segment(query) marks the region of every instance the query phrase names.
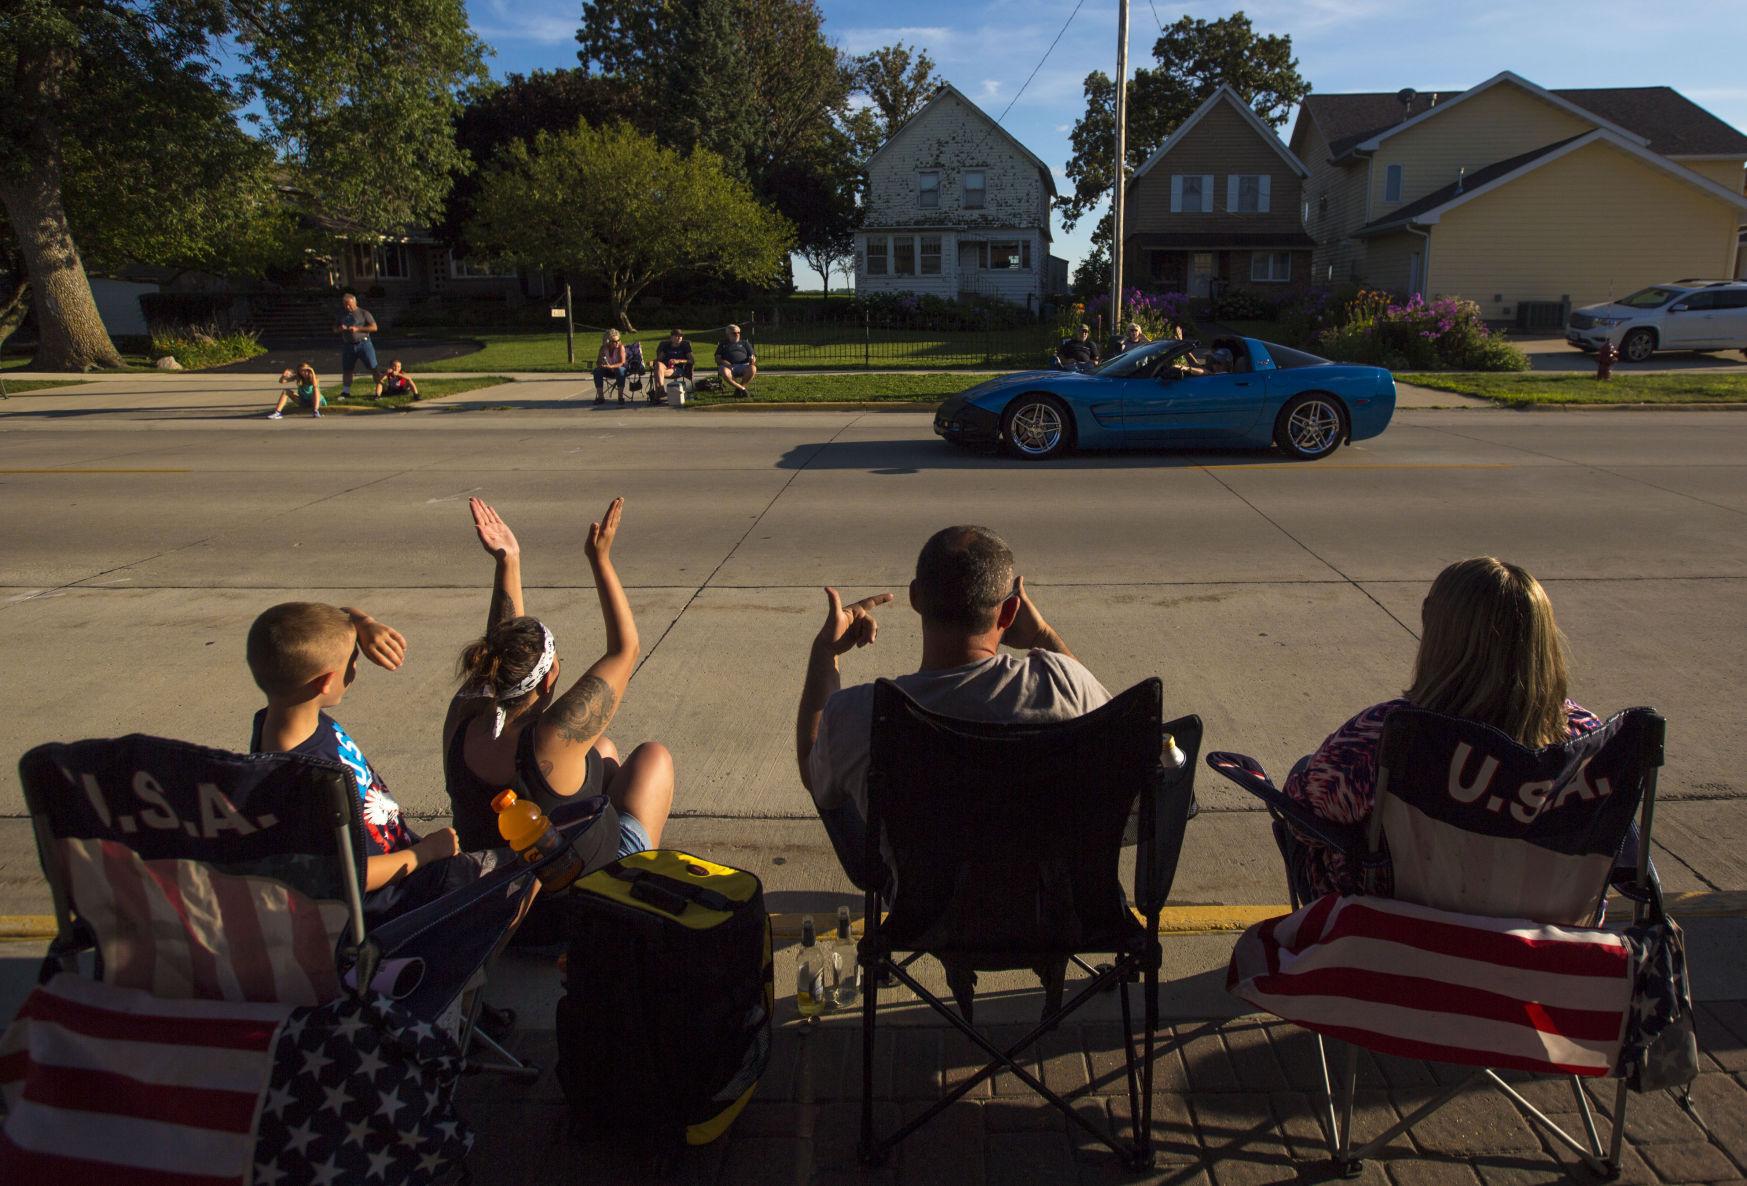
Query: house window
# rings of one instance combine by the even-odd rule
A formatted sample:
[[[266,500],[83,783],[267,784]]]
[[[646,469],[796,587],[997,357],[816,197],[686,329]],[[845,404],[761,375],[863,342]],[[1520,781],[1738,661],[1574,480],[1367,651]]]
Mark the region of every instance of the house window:
[[[1025,270],[1030,268],[1029,248],[1030,244],[1026,241],[1005,241],[988,244],[989,257],[987,266],[992,270]]]
[[[883,276],[888,274],[888,244],[886,238],[882,237],[868,237],[866,244],[866,274],[870,276]]]
[[[1172,175],[1171,212],[1176,213],[1212,213],[1213,175]]]
[[[1401,201],[1403,182],[1403,167],[1398,164],[1390,164],[1386,170],[1385,192],[1384,201],[1392,203]]]
[[[923,209],[935,209],[939,208],[940,190],[940,171],[922,171],[918,175],[918,206]]]
[[[514,278],[515,272],[512,266],[482,257],[458,258],[451,251],[448,256],[450,277],[456,279],[479,279]]]
[[[1251,256],[1250,278],[1252,282],[1263,283],[1279,283],[1289,281],[1291,276],[1291,252],[1254,252]]]
[[[892,241],[893,247],[893,265],[892,274],[896,276],[910,276],[916,274],[916,262],[915,239],[910,236],[895,236]]]
[[[940,275],[942,271],[942,240],[940,235],[922,235],[919,241],[920,275]]]
[[[353,243],[350,248],[353,279],[357,280],[372,279],[385,279],[404,280],[410,278],[408,253],[404,244],[394,243],[369,244]]]
[[[1329,200],[1327,195],[1321,195],[1318,200],[1318,214],[1319,218],[1326,218],[1329,211]]]
[[[980,210],[985,208],[986,186],[986,178],[984,170],[970,170],[963,173],[963,208],[969,210]]]
[[[1229,175],[1227,187],[1227,208],[1230,213],[1267,213],[1270,209],[1271,179],[1265,175]]]

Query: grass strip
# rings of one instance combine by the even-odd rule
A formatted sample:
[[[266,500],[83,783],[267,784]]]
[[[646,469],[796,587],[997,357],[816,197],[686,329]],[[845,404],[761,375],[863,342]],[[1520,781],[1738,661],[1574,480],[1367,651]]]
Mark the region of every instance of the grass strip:
[[[749,397],[715,391],[696,392],[687,405],[700,407],[753,404],[934,403],[961,392],[983,381],[987,376],[937,373],[932,374],[810,375],[760,375],[750,386]]]
[[[35,392],[41,392],[51,389],[82,385],[86,380],[25,380],[4,382],[4,394],[9,397]]]
[[[753,339],[760,372],[855,369],[976,369],[1044,365],[1057,340],[1051,327],[1041,325],[983,331],[922,331],[829,325],[784,327],[762,331]],[[484,343],[482,350],[420,365],[420,372],[478,370],[582,373],[591,370],[599,343],[598,333],[577,334],[575,363],[567,361],[563,333],[484,333],[464,335]],[[717,336],[690,337],[699,374],[712,373]],[[643,342],[646,362],[652,366],[657,345],[667,336],[664,330],[627,333],[622,340]],[[437,337],[438,331],[421,331]]]
[[[1589,374],[1561,373],[1405,372],[1395,374],[1398,382],[1489,399],[1516,406],[1642,404],[1721,404],[1747,402],[1747,375],[1710,373],[1701,371],[1647,374],[1616,371],[1611,380],[1599,381]]]
[[[347,413],[365,413],[409,410],[414,403],[425,403],[479,389],[514,382],[511,377],[499,375],[486,375],[463,378],[445,378],[417,379],[419,395],[384,396],[377,398],[356,395],[346,400],[336,395],[326,397],[326,408],[334,412]]]

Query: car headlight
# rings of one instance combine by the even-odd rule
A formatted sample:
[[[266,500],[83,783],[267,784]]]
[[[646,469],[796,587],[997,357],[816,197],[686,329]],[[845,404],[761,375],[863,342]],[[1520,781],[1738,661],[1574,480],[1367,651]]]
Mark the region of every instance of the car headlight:
[[[1598,316],[1593,319],[1593,325],[1597,327],[1614,327],[1625,323],[1628,319],[1620,317],[1604,317]]]

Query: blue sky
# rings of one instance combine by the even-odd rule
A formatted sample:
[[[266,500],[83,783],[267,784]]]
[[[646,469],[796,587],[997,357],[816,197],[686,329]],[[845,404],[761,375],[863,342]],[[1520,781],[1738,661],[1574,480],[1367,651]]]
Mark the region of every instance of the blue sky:
[[[1625,0],[1466,0],[1459,4],[1388,0],[1259,0],[1242,6],[1261,32],[1291,35],[1301,71],[1317,91],[1459,90],[1508,68],[1546,87],[1671,85],[1728,122],[1747,130],[1747,0],[1682,0],[1651,6]],[[1012,102],[1004,125],[1057,172],[1057,186],[1064,189],[1069,131],[1082,108],[1081,81],[1093,68],[1115,73],[1117,8],[1113,0],[1087,0],[1025,93],[1013,98],[1073,9],[1075,0],[879,0],[821,0],[827,36],[847,52],[859,52],[898,41],[926,48],[941,74],[997,117]],[[580,0],[467,0],[477,32],[494,48],[493,73],[573,66]],[[1149,65],[1158,28],[1186,13],[1208,20],[1231,13],[1232,5],[1131,0],[1130,65]],[[1055,252],[1077,263],[1087,248],[1090,218],[1069,234],[1057,226]]]

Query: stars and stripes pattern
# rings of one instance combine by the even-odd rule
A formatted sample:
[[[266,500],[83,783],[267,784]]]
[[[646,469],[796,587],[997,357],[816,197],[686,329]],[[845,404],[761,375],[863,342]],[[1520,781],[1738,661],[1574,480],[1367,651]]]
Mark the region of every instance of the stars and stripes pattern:
[[[284,1026],[274,1056],[272,1077],[261,1112],[252,1181],[259,1186],[329,1186],[333,1183],[404,1183],[412,1186],[441,1179],[465,1157],[474,1140],[453,1108],[453,1087],[461,1069],[461,1054],[451,1037],[381,996],[360,1000],[346,996],[318,1009],[298,1011]]]
[[[208,1186],[247,1182],[256,1149],[254,1118],[274,1064],[275,1045],[291,1006],[155,999],[148,994],[63,973],[33,991],[0,1041],[0,1094],[5,1104],[5,1122],[0,1131],[0,1182],[54,1182],[69,1186],[126,1181],[132,1186],[178,1183]]]
[[[1451,913],[1397,900],[1328,895],[1289,915],[1269,920],[1247,930],[1233,951],[1227,989],[1255,1006],[1310,1029],[1386,1054],[1466,1065],[1588,1076],[1614,1074],[1632,1005],[1636,961],[1626,937],[1605,931]]]
[[[315,901],[272,877],[225,874],[200,861],[172,859],[144,860],[123,844],[109,840],[68,838],[57,841],[81,915],[97,938],[106,980],[121,987],[143,990],[159,998],[318,1005],[340,994],[333,953],[348,916],[340,901]]]

